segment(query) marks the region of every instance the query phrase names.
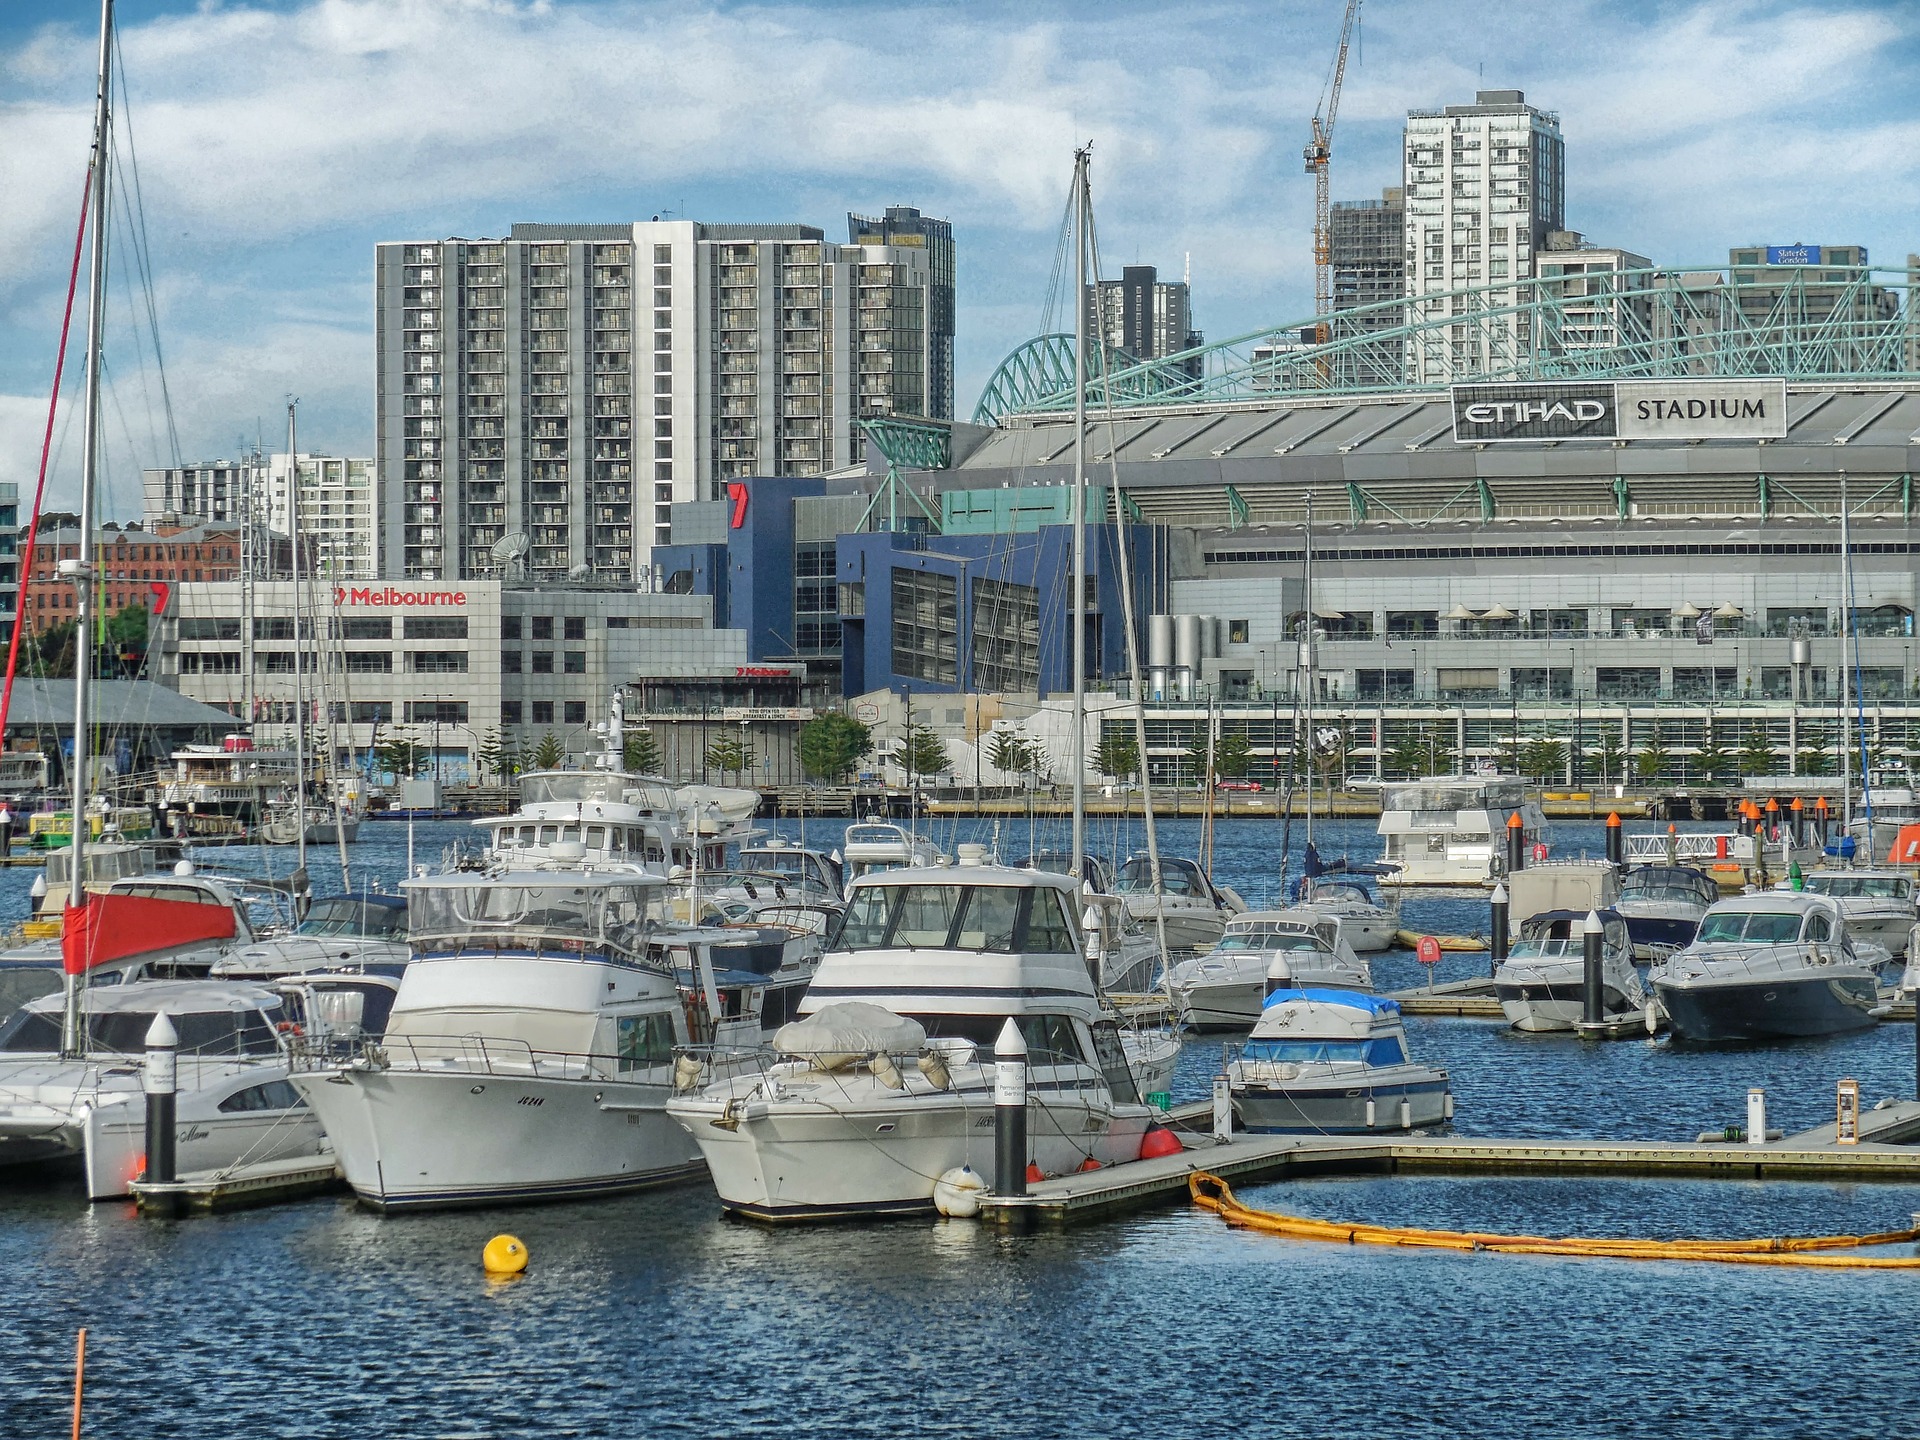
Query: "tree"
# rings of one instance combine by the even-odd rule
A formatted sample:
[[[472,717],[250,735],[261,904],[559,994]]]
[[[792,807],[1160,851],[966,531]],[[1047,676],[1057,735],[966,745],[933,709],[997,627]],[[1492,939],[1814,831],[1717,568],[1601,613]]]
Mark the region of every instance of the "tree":
[[[944,774],[951,768],[945,741],[930,727],[925,725],[914,725],[903,749],[902,761],[911,777],[923,777]]]
[[[1443,729],[1428,724],[1402,737],[1388,752],[1388,764],[1405,779],[1452,773],[1454,753]]]
[[[642,727],[626,731],[624,741],[624,763],[627,771],[642,774],[659,774],[663,761],[661,749],[657,740],[650,728]]]
[[[1608,784],[1625,783],[1627,760],[1627,751],[1619,735],[1610,727],[1603,731],[1597,751],[1597,759],[1603,782]]]
[[[1777,753],[1764,727],[1754,723],[1743,736],[1737,755],[1738,773],[1744,778],[1772,774],[1777,767]]]
[[[996,730],[989,744],[987,754],[988,762],[1004,776],[1024,777],[1037,772],[1038,763],[1033,742],[1011,730]]]
[[[801,728],[799,740],[799,755],[804,772],[814,779],[837,780],[844,778],[874,747],[870,728],[852,718],[836,712],[829,712],[818,716]]]
[[[1717,737],[1710,731],[1705,741],[1697,750],[1693,758],[1693,765],[1699,780],[1705,783],[1716,783],[1721,776],[1725,774],[1733,763],[1735,756],[1721,745]]]
[[[1545,783],[1564,776],[1567,759],[1567,748],[1561,740],[1547,737],[1535,737],[1524,742],[1519,749],[1518,765],[1522,774],[1538,783]]]
[[[1215,748],[1215,772],[1218,777],[1233,779],[1244,779],[1251,767],[1253,758],[1251,746],[1244,732],[1234,731],[1220,735]]]
[[[1210,745],[1210,723],[1202,720],[1193,726],[1184,759],[1189,779],[1196,783],[1204,783],[1208,777],[1210,758],[1213,759],[1217,774],[1217,754],[1210,755],[1210,751],[1217,751],[1217,744]]]
[[[149,611],[144,605],[128,605],[115,612],[107,621],[105,627],[105,660],[101,672],[128,677],[137,676],[144,664],[148,645]]]
[[[565,750],[560,740],[552,731],[543,734],[534,747],[529,757],[529,764],[533,770],[553,770],[561,768],[565,761]]]
[[[1635,755],[1633,764],[1636,779],[1643,784],[1654,784],[1663,778],[1670,764],[1670,754],[1662,742],[1657,738],[1652,739]]]
[[[387,738],[375,745],[374,752],[381,769],[403,780],[417,777],[427,768],[432,758],[432,750],[415,736],[398,732],[389,732]]]
[[[739,734],[723,729],[708,745],[705,756],[705,765],[723,773],[732,772],[738,780],[756,765],[754,746]]]
[[[1805,776],[1825,776],[1833,773],[1834,761],[1831,751],[1831,738],[1824,727],[1803,725],[1800,731],[1801,748],[1797,755],[1795,773]]]
[[[1139,767],[1139,750],[1132,736],[1114,729],[1103,734],[1093,756],[1093,762],[1097,773],[1115,780],[1124,781],[1135,775]]]

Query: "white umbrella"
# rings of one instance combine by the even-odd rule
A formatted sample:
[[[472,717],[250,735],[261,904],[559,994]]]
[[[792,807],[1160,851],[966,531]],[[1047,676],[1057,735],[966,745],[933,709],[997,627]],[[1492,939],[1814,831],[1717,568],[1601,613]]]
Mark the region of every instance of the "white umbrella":
[[[1699,608],[1688,602],[1684,601],[1671,608],[1670,615],[1675,618],[1690,620],[1698,618],[1702,613]]]
[[[1743,618],[1744,612],[1741,608],[1731,602],[1724,602],[1712,612],[1716,618],[1725,619],[1734,619]]]
[[[1482,613],[1480,619],[1492,621],[1505,621],[1517,618],[1514,612],[1501,605],[1496,605]]]
[[[1455,621],[1473,620],[1479,618],[1476,613],[1458,602],[1454,607],[1445,614],[1444,618]]]

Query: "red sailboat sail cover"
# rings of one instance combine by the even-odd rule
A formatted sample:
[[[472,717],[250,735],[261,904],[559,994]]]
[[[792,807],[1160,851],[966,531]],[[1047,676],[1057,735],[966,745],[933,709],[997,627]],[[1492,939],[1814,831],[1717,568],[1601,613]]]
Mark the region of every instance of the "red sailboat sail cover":
[[[177,900],[108,892],[89,895],[85,905],[65,907],[62,946],[65,973],[78,975],[106,963],[142,953],[170,949],[200,941],[231,939],[236,934],[234,914],[229,905]]]
[[[1907,824],[1901,826],[1887,858],[1890,863],[1903,866],[1920,865],[1920,824]]]

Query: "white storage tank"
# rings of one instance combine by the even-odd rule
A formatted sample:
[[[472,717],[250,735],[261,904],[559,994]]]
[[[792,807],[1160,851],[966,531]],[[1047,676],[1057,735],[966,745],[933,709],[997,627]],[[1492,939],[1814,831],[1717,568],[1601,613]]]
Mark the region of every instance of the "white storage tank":
[[[1148,617],[1148,628],[1147,661],[1149,668],[1164,671],[1171,668],[1174,663],[1174,617],[1166,614],[1155,614]]]

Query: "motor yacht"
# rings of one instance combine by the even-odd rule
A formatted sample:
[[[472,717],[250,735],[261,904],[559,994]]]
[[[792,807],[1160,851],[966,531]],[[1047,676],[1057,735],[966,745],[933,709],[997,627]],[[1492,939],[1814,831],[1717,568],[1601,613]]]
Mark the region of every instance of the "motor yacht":
[[[1367,1133],[1428,1127],[1452,1119],[1452,1099],[1447,1071],[1410,1060],[1399,1005],[1393,999],[1343,990],[1280,987],[1267,997],[1249,1040],[1229,1050],[1227,1073],[1237,1124],[1254,1132]]]
[[[1572,1031],[1584,1020],[1586,924],[1592,915],[1602,929],[1602,1018],[1611,1022],[1643,1014],[1648,995],[1633,962],[1633,946],[1627,922],[1615,909],[1599,911],[1551,910],[1526,918],[1505,960],[1497,968],[1493,977],[1497,998],[1512,1027],[1527,1032]]]
[[[1717,902],[1704,916],[1693,943],[1652,968],[1649,976],[1659,1005],[1677,1038],[1696,1041],[1740,1040],[1827,1035],[1873,1026],[1879,1005],[1875,969],[1856,952],[1835,899],[1805,893],[1768,891]]]
[[[937,865],[946,859],[929,837],[895,824],[877,821],[864,821],[848,826],[842,846],[845,874],[848,882],[868,874],[901,868],[916,868]]]
[[[1028,1047],[1029,1141],[1032,1162],[1050,1175],[1135,1159],[1155,1112],[1144,1103],[1116,1019],[1102,1005],[1083,953],[1078,886],[1072,877],[963,860],[959,866],[871,872],[852,882],[847,915],[801,1005],[802,1019],[779,1032],[753,1072],[709,1084],[703,1071],[725,1057],[691,1049],[684,1058],[688,1081],[667,1107],[705,1156],[721,1201],[728,1210],[770,1220],[928,1212],[941,1175],[962,1166],[992,1173],[994,1049],[1003,1027],[1012,1019]]]
[[[157,1014],[166,1013],[178,1035],[176,1131],[178,1172],[216,1171],[244,1164],[319,1155],[325,1147],[321,1126],[288,1081],[287,1037],[302,1014],[281,995],[258,985],[198,980],[135,980],[85,989],[79,996],[81,1042],[62,1054],[63,997],[55,993],[31,1002],[0,1023],[0,1165],[78,1164],[91,1200],[123,1196],[144,1168],[145,1124],[143,1065],[146,1035]]]
[[[836,901],[842,899],[844,888],[844,868],[838,852],[825,852],[773,835],[755,843],[741,844],[736,869],[747,874],[777,879],[807,895],[820,895]]]
[[[1333,918],[1339,922],[1342,937],[1358,953],[1375,953],[1387,950],[1394,944],[1399,926],[1399,909],[1382,904],[1362,879],[1343,875],[1324,875],[1305,880],[1300,885],[1295,907]]]
[[[1652,864],[1628,871],[1613,907],[1625,920],[1636,958],[1653,961],[1693,941],[1701,918],[1720,897],[1720,889],[1711,876],[1694,867]]]
[[[1815,870],[1804,875],[1804,892],[1835,900],[1851,938],[1864,953],[1866,946],[1877,946],[1896,959],[1906,956],[1911,932],[1917,920],[1914,879],[1898,870],[1857,868],[1848,870]]]
[[[314,901],[296,927],[289,933],[233,948],[214,962],[210,972],[215,978],[247,978],[264,980],[326,968],[396,969],[407,962],[407,908],[404,896],[369,894],[326,897]]]
[[[1216,885],[1195,861],[1163,856],[1160,862],[1160,885],[1156,892],[1150,857],[1137,854],[1126,861],[1114,883],[1114,893],[1124,897],[1128,910],[1150,935],[1164,928],[1168,950],[1202,950],[1218,943],[1230,918],[1246,911],[1246,904],[1232,889]]]
[[[1378,831],[1383,841],[1382,867],[1388,871],[1382,883],[1392,886],[1487,886],[1503,868],[1510,817],[1521,817],[1523,841],[1530,856],[1546,842],[1548,830],[1544,815],[1519,778],[1495,776],[1438,776],[1384,787]]]
[[[1340,919],[1308,909],[1248,912],[1229,921],[1220,942],[1206,954],[1180,961],[1169,968],[1166,982],[1182,1026],[1195,1030],[1247,1029],[1260,1017],[1267,994],[1274,988],[1336,988],[1364,992],[1373,989],[1370,966],[1343,937]]]

